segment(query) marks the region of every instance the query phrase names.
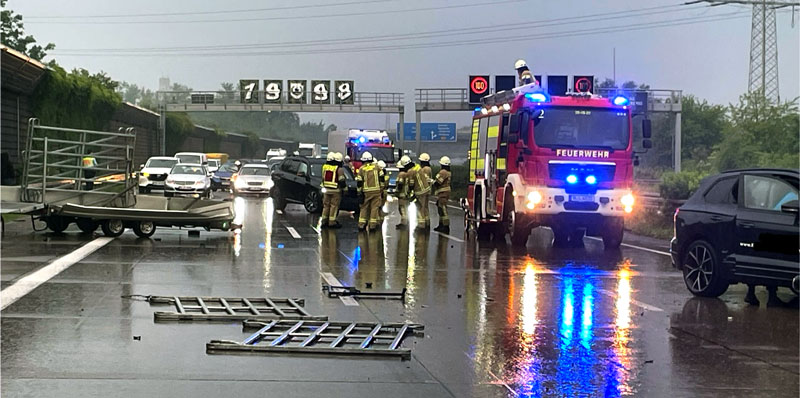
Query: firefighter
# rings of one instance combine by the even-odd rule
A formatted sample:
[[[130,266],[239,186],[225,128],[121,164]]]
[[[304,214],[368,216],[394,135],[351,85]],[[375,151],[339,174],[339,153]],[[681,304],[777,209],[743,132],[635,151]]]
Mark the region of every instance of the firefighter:
[[[532,75],[525,61],[520,59],[515,62],[515,68],[518,74],[519,80],[519,86],[524,86],[528,84],[535,83],[539,84]]]
[[[351,162],[351,158],[349,155],[345,155],[344,158],[344,166],[350,169],[351,172],[355,173],[355,171]]]
[[[379,212],[379,224],[382,224],[387,213],[384,212],[384,208],[387,201],[388,194],[389,178],[389,174],[385,171],[386,167],[386,163],[382,160],[378,160],[377,165],[379,169],[382,176],[380,180],[381,184],[381,196]]]
[[[363,201],[361,204],[358,225],[359,230],[364,231],[368,227],[371,232],[377,229],[379,221],[378,215],[381,197],[381,172],[377,166],[373,161],[373,157],[370,152],[363,152],[361,159],[362,164],[358,171],[356,179],[359,189],[363,197]]]
[[[432,183],[432,171],[430,163],[430,155],[427,153],[422,153],[419,157],[420,166],[423,173],[427,176],[429,183]]]
[[[451,162],[449,157],[443,156],[440,160],[441,169],[439,171],[433,184],[434,194],[437,198],[437,207],[439,219],[439,224],[434,230],[438,232],[449,234],[450,230],[449,225],[449,219],[447,211],[447,206],[450,195],[450,189],[451,175],[450,168]]]
[[[93,179],[96,174],[96,170],[94,169],[97,165],[97,159],[92,155],[93,151],[89,150],[87,155],[82,158],[82,165],[83,175],[86,180],[85,183],[85,190],[93,190]]]
[[[332,152],[327,155],[326,163],[322,166],[322,180],[321,185],[323,189],[323,209],[321,219],[321,228],[341,228],[341,224],[337,221],[337,217],[341,198],[341,190],[345,184],[345,176],[341,161],[342,157],[340,153]]]
[[[425,174],[422,167],[413,163],[409,163],[407,167],[407,174],[406,178],[408,182],[409,192],[413,192],[417,210],[417,229],[426,230],[430,228],[429,212],[428,207],[428,199],[431,189],[429,176]],[[428,154],[424,154],[420,156],[421,159]]]
[[[408,200],[408,190],[407,173],[408,169],[405,167],[411,164],[411,159],[407,156],[403,155],[397,165],[398,169],[400,170],[397,176],[396,183],[396,193],[398,210],[400,217],[400,222],[396,225],[396,229],[406,229],[408,222],[407,212]]]

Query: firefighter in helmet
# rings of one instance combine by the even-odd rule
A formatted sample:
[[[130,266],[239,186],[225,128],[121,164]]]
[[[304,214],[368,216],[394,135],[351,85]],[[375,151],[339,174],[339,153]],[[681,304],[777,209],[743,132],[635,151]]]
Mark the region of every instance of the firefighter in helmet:
[[[433,184],[434,195],[436,195],[437,201],[437,207],[439,219],[439,225],[434,229],[435,231],[449,234],[450,230],[449,225],[449,219],[447,211],[447,206],[450,195],[450,189],[451,175],[450,168],[451,162],[449,157],[443,156],[440,160],[441,169],[439,171]]]
[[[358,171],[356,179],[359,189],[364,198],[361,204],[358,225],[359,230],[365,230],[368,228],[372,231],[378,229],[379,219],[379,210],[381,198],[382,171],[378,167],[373,161],[373,157],[370,152],[364,152],[361,157],[362,164]]]
[[[408,187],[407,174],[408,170],[407,166],[412,165],[410,157],[403,155],[397,165],[399,170],[396,180],[396,193],[398,210],[400,217],[400,222],[396,225],[396,229],[403,229],[407,227],[408,221],[407,211],[408,201]]]
[[[519,86],[522,86],[533,83],[538,83],[531,73],[525,61],[520,59],[515,62],[515,68],[518,74],[519,82]]]
[[[89,150],[87,154],[83,156],[81,161],[84,179],[85,179],[85,190],[93,190],[94,181],[93,180],[96,175],[95,167],[97,167],[97,162],[96,158],[92,155],[93,151]]]
[[[345,176],[342,164],[342,155],[336,152],[332,152],[327,155],[326,163],[322,166],[322,180],[321,184],[323,193],[323,209],[321,219],[321,228],[341,228],[341,224],[337,220],[338,212],[341,199],[341,190],[345,185]]]
[[[426,174],[422,166],[410,162],[407,166],[407,173],[406,178],[408,182],[409,191],[413,191],[417,212],[417,229],[426,230],[430,228],[428,199],[431,190],[429,174]],[[420,157],[421,162],[426,156],[429,161],[429,156],[423,153]]]

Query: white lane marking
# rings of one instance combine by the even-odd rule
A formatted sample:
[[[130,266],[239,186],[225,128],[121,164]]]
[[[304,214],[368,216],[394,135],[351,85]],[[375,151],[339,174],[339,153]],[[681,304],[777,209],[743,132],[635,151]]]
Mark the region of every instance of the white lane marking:
[[[301,235],[298,233],[294,227],[286,226],[286,228],[294,239],[301,239]]]
[[[625,243],[622,243],[621,246],[632,248],[649,252],[666,256],[670,256],[670,253],[643,247],[629,244]],[[601,241],[602,239],[601,238],[593,237],[587,237],[594,240],[596,240]]]
[[[320,272],[324,280],[331,286],[335,286],[339,287],[343,286],[341,282],[330,272]],[[342,301],[344,305],[349,306],[359,306],[358,302],[352,297],[348,296],[339,296],[340,300]]]
[[[449,239],[453,240],[457,242],[464,243],[465,241],[463,240],[450,235],[446,234],[436,231],[433,231],[436,233]]]
[[[115,238],[108,237],[100,237],[86,244],[72,252],[55,260],[49,264],[23,277],[13,284],[0,292],[0,311],[6,308],[39,286],[107,244]]]
[[[629,299],[630,303],[639,307],[650,311],[659,312],[663,312],[663,309],[633,299]],[[616,298],[617,294],[618,293],[602,289],[596,289],[601,293],[612,298]]]

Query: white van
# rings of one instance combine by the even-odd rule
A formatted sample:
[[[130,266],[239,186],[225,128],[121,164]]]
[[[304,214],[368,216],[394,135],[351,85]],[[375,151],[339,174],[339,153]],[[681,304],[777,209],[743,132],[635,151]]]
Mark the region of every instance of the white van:
[[[181,163],[197,164],[204,165],[208,165],[208,158],[205,153],[187,152],[175,153],[174,157],[178,159],[180,164]]]

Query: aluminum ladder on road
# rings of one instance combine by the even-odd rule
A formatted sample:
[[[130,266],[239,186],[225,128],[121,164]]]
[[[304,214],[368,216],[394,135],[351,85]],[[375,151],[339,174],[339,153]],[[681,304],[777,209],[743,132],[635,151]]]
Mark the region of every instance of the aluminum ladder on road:
[[[173,306],[176,311],[158,311],[153,314],[155,322],[186,321],[230,321],[283,319],[296,320],[327,320],[327,316],[321,315],[311,315],[303,307],[306,300],[298,298],[280,298],[258,297],[251,298],[237,297],[170,296],[148,296],[147,300],[152,304],[167,304]]]
[[[335,322],[321,321],[304,321],[276,320],[265,322],[248,320],[242,325],[245,331],[254,329],[258,330],[241,343],[227,340],[213,340],[206,345],[207,354],[220,354],[240,352],[266,353],[313,354],[342,355],[395,356],[405,360],[410,359],[411,350],[400,346],[406,336],[423,336],[423,325],[406,323]]]

